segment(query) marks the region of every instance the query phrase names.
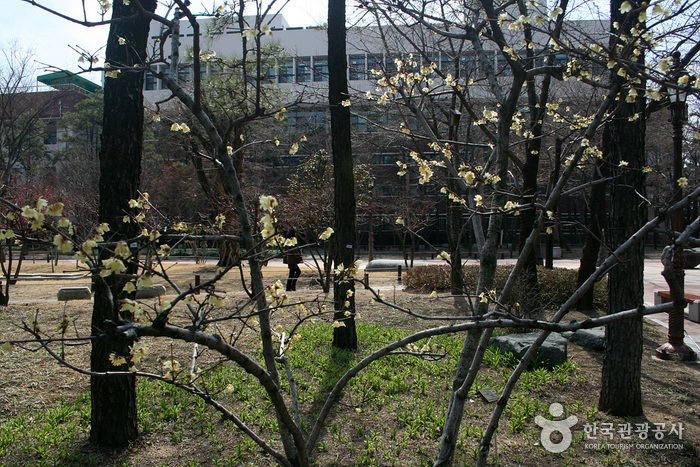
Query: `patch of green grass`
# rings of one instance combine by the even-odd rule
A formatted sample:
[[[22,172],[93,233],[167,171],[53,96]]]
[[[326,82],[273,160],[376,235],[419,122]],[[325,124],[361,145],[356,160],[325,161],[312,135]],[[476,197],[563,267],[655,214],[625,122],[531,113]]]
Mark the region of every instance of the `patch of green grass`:
[[[417,348],[438,346],[445,354],[444,358],[433,360],[405,354],[390,355],[370,365],[347,385],[326,423],[326,427],[316,451],[316,457],[327,460],[341,451],[344,461],[359,465],[431,465],[443,426],[447,401],[462,343],[461,336],[441,336],[415,343]],[[222,422],[219,414],[201,400],[165,382],[138,379],[137,390],[140,430],[144,437],[175,445],[175,450],[183,449],[196,438],[198,456],[178,465],[237,465],[258,462],[261,449],[230,422]],[[129,465],[128,452],[110,458],[102,454],[80,452],[78,440],[86,440],[90,417],[89,395],[85,392],[76,399],[36,413],[21,415],[0,426],[0,465],[51,465],[100,466]],[[357,353],[331,349],[332,329],[329,325],[311,325],[301,328],[300,337],[287,351],[298,387],[306,430],[329,392],[344,372],[374,350],[410,333],[381,325],[357,322],[359,347]],[[278,428],[269,400],[255,379],[232,364],[225,363],[201,375],[197,381],[255,431],[279,448]],[[528,438],[535,414],[546,414],[550,400],[542,397],[544,391],[576,382],[577,364],[568,362],[552,367],[534,367],[525,372],[506,410],[502,421],[506,435]],[[458,439],[456,465],[472,465],[477,446],[493,406],[485,403],[475,394],[478,389],[491,387],[500,392],[517,361],[513,356],[489,347],[484,358],[484,365],[475,382],[464,410],[464,421]],[[571,412],[584,416],[595,416],[596,408],[577,401]],[[280,366],[283,390],[288,391],[288,383]],[[234,389],[229,395],[222,392],[228,384]],[[6,459],[22,459],[14,464]]]

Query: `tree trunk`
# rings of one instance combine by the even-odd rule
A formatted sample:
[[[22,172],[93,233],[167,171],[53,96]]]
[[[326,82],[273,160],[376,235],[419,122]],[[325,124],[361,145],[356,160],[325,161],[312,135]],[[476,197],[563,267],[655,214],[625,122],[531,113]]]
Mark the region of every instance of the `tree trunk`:
[[[612,247],[617,248],[646,222],[645,176],[642,170],[645,165],[645,136],[646,124],[644,99],[639,97],[633,102],[621,101],[616,116],[605,127],[609,149],[611,173],[614,180],[611,185],[612,222],[609,228]],[[642,318],[633,320],[621,321],[606,326],[606,345],[602,373],[602,384],[599,402],[599,410],[618,416],[634,416],[642,414],[641,367],[643,345]],[[638,242],[625,256],[619,265],[609,273],[608,284],[609,314],[643,305],[643,278],[644,242]],[[638,22],[638,13],[620,13],[621,0],[611,0],[611,24],[617,22],[629,29]],[[611,79],[626,82],[613,69]],[[639,83],[639,89],[645,89],[645,83]],[[612,27],[614,42],[617,31]],[[644,64],[644,57],[640,56],[639,63]],[[635,115],[639,116],[631,122],[629,118]],[[630,33],[622,29],[619,34]]]
[[[334,262],[336,269],[341,265],[347,268],[354,263],[356,234],[355,227],[356,206],[355,202],[353,164],[351,138],[350,109],[342,103],[349,100],[347,77],[345,9],[345,0],[328,0],[329,102],[331,113],[331,132],[335,185],[335,235]],[[355,310],[354,285],[352,281],[337,282],[334,283],[334,299],[335,309],[334,320],[344,325],[334,328],[333,346],[337,348],[350,349],[357,349],[357,338],[354,317]]]
[[[607,182],[601,182],[594,185],[591,190],[589,205],[590,215],[588,230],[582,251],[577,281],[577,286],[581,286],[585,281],[596,270],[602,239],[603,226],[605,222]],[[581,310],[593,310],[594,291],[592,287],[581,299],[577,306]],[[597,161],[597,166],[596,179],[599,180],[608,176],[607,163],[601,163]],[[606,147],[609,145],[604,141],[602,146]],[[607,159],[606,154],[603,160]]]
[[[122,69],[116,76],[105,78],[102,145],[100,153],[99,220],[110,224],[110,240],[126,239],[138,235],[140,228],[136,223],[122,223],[123,216],[130,211],[128,200],[137,198],[140,175],[143,134],[143,70]],[[91,424],[90,441],[101,446],[124,446],[138,436],[135,388],[135,377],[129,376],[91,377]],[[111,276],[103,279],[97,276],[92,321],[92,334],[100,337],[94,341],[91,356],[91,369],[97,372],[112,371],[126,368],[115,368],[109,361],[109,354],[128,355],[130,342],[125,339],[109,335],[109,329],[119,322],[119,296],[125,280]],[[145,56],[150,21],[145,17],[130,21],[112,23],[106,50],[106,61],[113,67],[137,67]],[[116,1],[113,7],[113,20],[137,14],[136,8]],[[150,12],[155,11],[156,0],[142,0],[141,5]],[[126,39],[127,45],[119,45],[119,38]],[[134,273],[136,264],[132,262],[129,267]],[[103,260],[106,256],[104,250],[100,255]]]
[[[541,147],[541,141],[538,137],[527,142],[526,147],[526,160],[523,172],[523,191],[528,202],[529,208],[522,211],[521,227],[519,235],[519,251],[522,251],[526,241],[532,231],[537,215],[536,204],[538,189],[539,154]],[[527,256],[522,273],[520,290],[524,292],[521,296],[521,309],[524,316],[532,317],[537,308],[541,306],[537,268],[538,261],[534,247]],[[537,124],[532,128],[537,136],[541,136],[541,124]],[[539,111],[535,118],[543,118]]]

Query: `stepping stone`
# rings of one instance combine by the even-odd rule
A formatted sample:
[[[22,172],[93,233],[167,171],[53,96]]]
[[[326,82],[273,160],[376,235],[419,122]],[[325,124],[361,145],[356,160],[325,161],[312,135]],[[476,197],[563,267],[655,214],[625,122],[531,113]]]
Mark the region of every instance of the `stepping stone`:
[[[514,333],[507,335],[492,337],[489,343],[490,346],[494,346],[504,352],[512,353],[517,359],[521,359],[537,338],[540,333]],[[536,355],[542,360],[546,361],[550,364],[555,365],[567,361],[567,339],[556,333],[551,333],[539,348]]]
[[[159,284],[149,287],[144,287],[136,291],[136,298],[139,299],[154,298],[160,296],[165,295],[166,290],[165,286],[161,284]]]
[[[572,333],[568,338],[570,342],[578,345],[588,350],[602,351],[605,347],[605,326],[588,329],[580,329]]]
[[[91,292],[89,287],[65,287],[58,290],[57,297],[58,301],[83,300],[87,300],[91,299]]]
[[[403,269],[410,269],[410,260],[408,268],[406,266],[404,260],[380,259],[376,259],[368,262],[365,268],[366,271],[396,271],[400,265]],[[413,265],[414,267],[418,266],[422,266],[434,264],[426,261],[414,260]]]

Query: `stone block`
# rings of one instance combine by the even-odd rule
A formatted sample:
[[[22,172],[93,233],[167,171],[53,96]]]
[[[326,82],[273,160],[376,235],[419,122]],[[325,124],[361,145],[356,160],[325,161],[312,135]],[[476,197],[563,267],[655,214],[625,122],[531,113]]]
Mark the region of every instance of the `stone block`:
[[[578,345],[588,350],[602,351],[605,347],[605,326],[588,329],[580,329],[571,334],[568,338],[570,342]]]
[[[89,287],[64,287],[58,290],[57,297],[58,301],[83,300],[87,300],[91,299],[91,292]]]
[[[506,335],[493,337],[490,340],[489,345],[494,346],[504,352],[512,353],[517,359],[521,359],[534,342],[540,333],[514,333]],[[538,350],[537,355],[542,360],[554,365],[567,361],[567,345],[568,341],[562,335],[555,333],[551,333]]]
[[[164,285],[159,284],[149,287],[144,287],[136,291],[136,298],[141,299],[154,298],[160,296],[165,295],[166,289]]]
[[[366,271],[397,271],[399,266],[401,266],[403,270],[407,270],[404,260],[384,259],[377,259],[368,262],[365,268]],[[423,266],[427,265],[434,264],[426,261],[416,260],[413,262],[413,266]],[[409,262],[409,269],[410,267],[410,260]]]

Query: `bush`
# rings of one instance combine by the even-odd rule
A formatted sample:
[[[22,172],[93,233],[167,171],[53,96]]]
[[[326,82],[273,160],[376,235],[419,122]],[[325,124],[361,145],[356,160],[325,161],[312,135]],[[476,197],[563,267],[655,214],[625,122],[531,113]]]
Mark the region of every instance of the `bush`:
[[[541,307],[550,309],[559,307],[573,294],[576,289],[578,270],[561,268],[547,269],[543,267],[538,267],[538,279],[540,287],[540,299]],[[450,267],[446,265],[419,266],[406,271],[404,282],[407,291],[430,293],[435,290],[440,291],[450,290]],[[468,265],[463,268],[463,273],[466,285],[471,293],[475,291],[478,283],[479,265]],[[594,288],[594,307],[598,309],[605,309],[607,305],[606,279],[596,284]],[[497,291],[502,289],[513,267],[512,265],[500,265],[496,267],[495,282],[495,287]],[[521,284],[517,282],[509,303],[522,302],[526,292],[522,289]]]

